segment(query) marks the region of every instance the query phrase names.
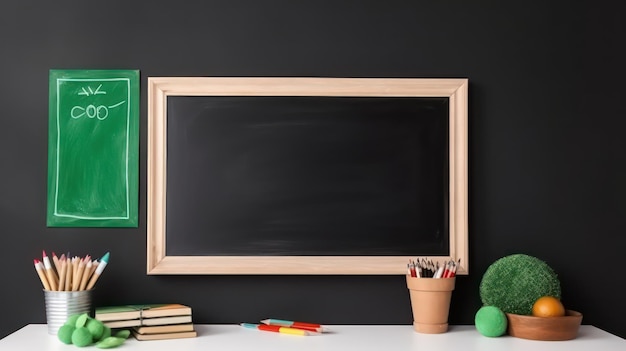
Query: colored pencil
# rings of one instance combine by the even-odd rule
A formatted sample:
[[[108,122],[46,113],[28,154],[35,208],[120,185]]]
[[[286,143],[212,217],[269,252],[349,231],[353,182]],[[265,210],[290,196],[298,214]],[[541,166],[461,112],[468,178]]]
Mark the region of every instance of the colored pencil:
[[[100,260],[93,260],[89,254],[82,258],[78,256],[71,257],[69,252],[58,257],[53,251],[51,257],[47,255],[45,250],[42,250],[43,259],[34,259],[34,266],[41,282],[45,290],[56,291],[79,291],[92,289],[108,262],[110,255],[108,251]]]
[[[79,290],[85,290],[86,287],[91,275],[92,271],[92,267],[93,265],[90,256],[86,256],[87,263],[85,266],[83,274],[81,278],[80,283]]]
[[[57,290],[58,282],[58,278],[55,273],[50,262],[50,260],[45,251],[43,251],[43,256],[44,270],[48,279],[48,282],[50,286],[50,290]]]
[[[61,269],[60,261],[55,252],[52,252],[52,261],[57,274],[61,274],[59,273]],[[60,277],[59,278],[60,280]]]
[[[101,259],[88,284],[87,287],[88,290],[93,288],[93,287],[105,268],[108,263],[109,257],[109,252],[107,252]]]
[[[68,254],[65,259],[66,267],[65,275],[66,273],[65,283],[63,289],[65,291],[71,291],[72,282],[71,284],[71,282],[73,277],[74,265],[71,258],[68,252]]]
[[[47,280],[47,278],[44,272],[44,269],[42,264],[39,260],[35,259],[34,260],[34,266],[41,281],[43,285],[45,290],[51,290],[51,288]]]
[[[306,336],[319,334],[312,331],[302,329],[286,327],[274,325],[257,324],[247,323],[241,323],[240,325],[246,328],[259,330],[264,331],[274,332],[295,335]]]
[[[276,326],[284,327],[295,328],[317,332],[323,332],[323,326],[319,324],[302,322],[293,321],[277,319],[265,319],[260,322],[265,325]]]
[[[65,282],[67,278],[67,265],[66,260],[64,256],[63,256],[59,259],[60,261],[60,268],[61,266],[59,273],[59,285],[57,290],[62,292],[65,288]]]
[[[72,291],[78,291],[80,287],[81,281],[85,268],[85,264],[84,259],[80,259],[78,265],[77,271],[75,277],[73,277],[72,287]]]

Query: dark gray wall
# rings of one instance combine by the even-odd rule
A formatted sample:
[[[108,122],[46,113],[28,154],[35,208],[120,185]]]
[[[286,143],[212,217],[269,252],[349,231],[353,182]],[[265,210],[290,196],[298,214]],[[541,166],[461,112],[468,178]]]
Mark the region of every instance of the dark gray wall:
[[[1,90],[0,99],[0,272],[5,286],[0,290],[4,310],[0,322],[1,337],[29,323],[45,323],[43,296],[31,259],[41,256],[41,250],[97,255],[110,250],[112,259],[95,292],[95,304],[159,302],[172,301],[192,305],[196,323],[236,323],[274,316],[320,321],[327,324],[411,324],[408,294],[402,276],[146,276],[146,76],[468,77],[470,81],[470,276],[459,277],[451,308],[450,323],[470,325],[480,304],[478,285],[485,270],[494,260],[512,253],[526,253],[543,259],[559,273],[565,306],[584,313],[584,322],[626,337],[625,310],[622,290],[626,208],[626,166],[624,56],[619,49],[624,41],[624,5],[603,5],[603,1],[577,5],[569,1],[535,1],[495,2],[488,6],[472,1],[289,1],[81,1],[5,0],[0,3]],[[140,228],[133,229],[46,228],[47,131],[48,125],[48,70],[55,68],[141,69],[141,103]]]

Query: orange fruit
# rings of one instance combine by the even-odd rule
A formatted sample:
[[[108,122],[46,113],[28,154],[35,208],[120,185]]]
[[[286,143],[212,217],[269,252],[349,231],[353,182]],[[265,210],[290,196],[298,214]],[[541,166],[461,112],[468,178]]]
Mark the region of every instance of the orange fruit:
[[[565,309],[563,305],[559,299],[555,297],[551,296],[543,296],[535,301],[532,308],[532,315],[539,317],[556,317],[565,315]]]

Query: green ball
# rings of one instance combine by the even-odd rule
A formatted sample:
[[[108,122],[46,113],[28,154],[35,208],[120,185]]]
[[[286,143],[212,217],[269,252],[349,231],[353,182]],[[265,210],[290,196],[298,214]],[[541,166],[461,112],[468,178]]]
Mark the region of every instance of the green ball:
[[[104,325],[102,322],[95,319],[89,319],[86,324],[86,328],[90,331],[93,340],[98,340],[102,338],[104,331]]]
[[[71,344],[72,342],[72,335],[75,329],[74,325],[65,324],[58,329],[57,334],[58,339],[65,344]]]
[[[80,328],[76,328],[72,334],[71,338],[72,342],[75,346],[82,347],[86,346],[92,343],[93,340],[90,331],[85,327],[78,327]]]
[[[493,306],[482,306],[475,315],[475,326],[479,333],[488,337],[498,337],[502,335],[506,332],[508,324],[507,318],[504,312],[497,307]]]
[[[534,257],[522,254],[515,254],[501,258],[490,265],[482,278],[479,289],[480,295],[483,305],[490,306],[496,306],[506,313],[525,315],[530,315],[535,301],[539,298],[546,295],[560,298],[561,294],[560,283],[556,274],[546,263]]]

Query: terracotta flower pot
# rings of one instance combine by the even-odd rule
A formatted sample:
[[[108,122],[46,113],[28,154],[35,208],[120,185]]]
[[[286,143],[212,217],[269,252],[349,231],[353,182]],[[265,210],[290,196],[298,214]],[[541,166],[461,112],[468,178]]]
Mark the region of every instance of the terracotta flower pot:
[[[446,332],[448,328],[448,317],[451,297],[455,284],[455,278],[442,278],[438,279],[432,278],[414,278],[407,275],[407,286],[409,290],[414,321],[413,325],[416,332],[431,334],[442,333]]]

